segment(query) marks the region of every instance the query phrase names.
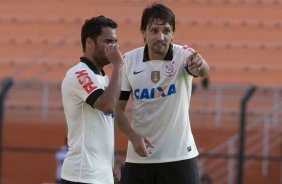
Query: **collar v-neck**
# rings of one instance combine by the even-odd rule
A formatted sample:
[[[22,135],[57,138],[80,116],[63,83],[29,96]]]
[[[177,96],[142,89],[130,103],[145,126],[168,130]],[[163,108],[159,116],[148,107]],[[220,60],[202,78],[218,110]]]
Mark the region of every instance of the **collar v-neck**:
[[[90,60],[85,57],[81,57],[80,60],[80,62],[85,63],[95,74],[99,75],[101,75],[102,74],[104,77],[105,73],[103,70],[104,69],[101,69],[101,74],[100,74],[100,73],[95,66]]]
[[[166,61],[171,61],[173,58],[173,45],[171,44],[170,43],[168,51],[164,59]],[[148,50],[148,45],[146,44],[144,49],[143,58],[143,62],[151,61],[150,60]]]

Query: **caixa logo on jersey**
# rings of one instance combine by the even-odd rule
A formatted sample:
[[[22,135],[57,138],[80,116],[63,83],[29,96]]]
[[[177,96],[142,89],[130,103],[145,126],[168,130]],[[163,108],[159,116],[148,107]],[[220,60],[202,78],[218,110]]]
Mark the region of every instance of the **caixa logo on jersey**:
[[[175,84],[172,84],[168,86],[162,86],[155,88],[147,89],[149,88],[139,89],[140,88],[134,89],[134,97],[137,99],[151,99],[163,97],[169,96],[175,94],[176,94],[176,89]]]
[[[77,78],[80,85],[82,85],[83,89],[88,93],[86,94],[89,94],[94,90],[97,88],[94,84],[90,77],[89,76],[87,72],[87,70],[83,70],[75,72]]]

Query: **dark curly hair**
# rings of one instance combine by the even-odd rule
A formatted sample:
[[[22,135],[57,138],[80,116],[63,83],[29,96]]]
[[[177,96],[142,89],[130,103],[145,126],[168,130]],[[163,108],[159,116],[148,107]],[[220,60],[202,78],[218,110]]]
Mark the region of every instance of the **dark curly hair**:
[[[118,26],[116,22],[109,18],[104,17],[106,16],[101,15],[100,16],[94,17],[85,21],[84,25],[82,26],[81,35],[81,41],[83,49],[83,51],[85,51],[85,47],[86,39],[89,37],[91,37],[95,42],[97,38],[101,33],[102,31],[102,28],[107,27],[113,28],[114,30]]]
[[[165,23],[168,23],[172,28],[174,32],[175,30],[175,16],[172,10],[170,9],[166,6],[161,3],[157,2],[156,2],[144,9],[141,20],[141,24],[140,28],[141,32],[143,32],[145,31],[148,24],[152,22],[152,20],[156,20],[154,19],[160,20]]]

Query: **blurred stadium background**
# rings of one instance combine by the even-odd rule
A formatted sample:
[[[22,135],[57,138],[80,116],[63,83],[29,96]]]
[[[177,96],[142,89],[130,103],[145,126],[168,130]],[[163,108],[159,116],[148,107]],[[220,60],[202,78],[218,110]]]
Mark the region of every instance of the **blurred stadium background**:
[[[239,124],[243,121],[240,107],[243,97],[251,87],[255,86],[256,90],[247,104],[243,179],[245,184],[282,184],[282,59],[282,0],[166,0],[162,1],[174,10],[177,20],[175,38],[175,43],[190,45],[201,53],[207,60],[211,66],[208,89],[200,79],[195,79],[195,88],[192,99],[190,110],[193,133],[200,152],[198,159],[201,175],[208,175],[212,180],[212,184],[236,184],[238,176]],[[2,184],[31,184],[54,183],[56,166],[55,153],[64,143],[66,133],[64,116],[61,101],[60,84],[66,70],[77,62],[82,53],[80,38],[81,26],[86,18],[102,14],[112,18],[118,22],[119,26],[118,31],[119,43],[123,52],[142,45],[143,41],[139,30],[140,18],[143,8],[152,2],[148,0],[0,0],[0,78],[3,89],[9,78],[13,79],[13,84],[7,92],[0,114],[2,120],[0,145],[2,144],[0,158],[0,180]],[[124,157],[127,144],[127,139],[116,129],[116,151]],[[110,66],[106,68],[107,74],[111,70]]]

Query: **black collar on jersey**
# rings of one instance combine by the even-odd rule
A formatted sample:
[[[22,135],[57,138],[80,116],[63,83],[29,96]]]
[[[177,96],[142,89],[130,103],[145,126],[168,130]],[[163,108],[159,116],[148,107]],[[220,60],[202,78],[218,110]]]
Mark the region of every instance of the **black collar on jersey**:
[[[80,60],[80,62],[82,62],[86,64],[95,74],[100,75],[99,71],[97,69],[93,63],[88,59],[84,57],[81,57]],[[101,69],[101,72],[104,77],[105,73],[103,70],[103,69]]]
[[[173,45],[171,44],[170,43],[168,51],[164,59],[164,60],[169,61],[171,61],[173,58]],[[148,47],[146,43],[144,50],[143,57],[143,62],[146,62],[150,60],[149,57],[148,51]]]

